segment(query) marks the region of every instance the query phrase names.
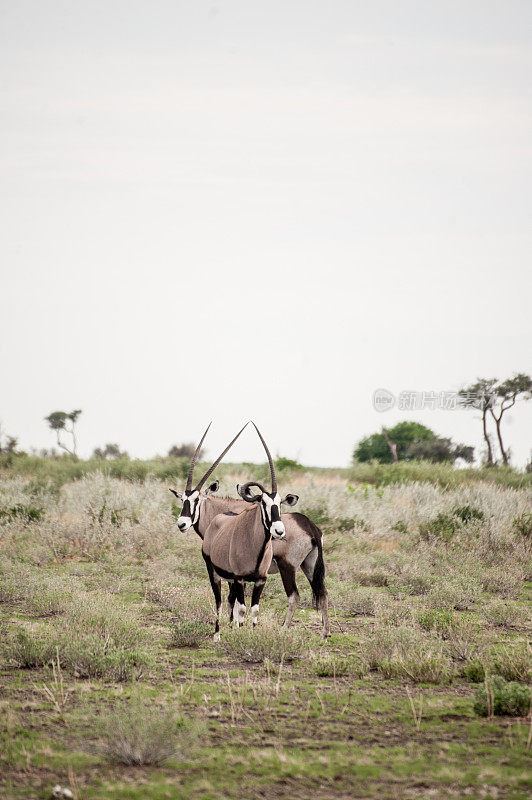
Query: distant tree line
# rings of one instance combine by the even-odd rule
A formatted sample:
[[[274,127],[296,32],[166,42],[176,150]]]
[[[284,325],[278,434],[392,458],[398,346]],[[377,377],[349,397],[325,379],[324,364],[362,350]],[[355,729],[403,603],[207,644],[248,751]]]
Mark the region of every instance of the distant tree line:
[[[375,460],[382,463],[391,463],[404,460],[427,460],[433,462],[454,462],[459,458],[471,464],[474,458],[474,447],[462,444],[454,444],[451,439],[439,436],[429,428],[417,422],[402,421],[390,429],[383,427],[379,433],[375,433],[360,440],[356,446],[353,455],[354,461],[363,462]],[[479,378],[476,382],[460,390],[458,394],[461,407],[467,409],[480,411],[483,434],[486,450],[484,461],[487,466],[493,466],[499,463],[489,428],[490,419],[494,425],[502,463],[506,465],[510,463],[510,449],[504,444],[502,427],[503,415],[520,400],[528,400],[532,398],[532,378],[524,373],[518,373],[511,378],[504,380]],[[526,470],[532,469],[532,459]]]

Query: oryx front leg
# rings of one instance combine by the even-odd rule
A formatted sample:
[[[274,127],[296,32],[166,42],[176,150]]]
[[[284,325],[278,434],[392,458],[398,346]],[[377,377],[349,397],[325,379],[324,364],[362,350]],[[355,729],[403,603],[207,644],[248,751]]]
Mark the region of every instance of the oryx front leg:
[[[214,637],[214,641],[219,641],[220,637],[219,628],[220,630],[219,619],[222,596],[221,589],[221,579],[215,572],[210,559],[204,554],[203,554],[215,600],[216,612],[216,616]]]
[[[235,593],[236,597],[235,601],[234,618],[238,627],[241,627],[244,623],[246,612],[245,600],[244,585],[244,581],[235,581]]]
[[[234,582],[229,582],[229,591],[227,603],[227,610],[229,618],[229,622],[232,623],[234,620],[234,608],[236,597],[236,591]]]
[[[262,579],[256,582],[255,582],[252,594],[251,608],[251,612],[252,624],[254,628],[258,624],[259,604],[260,597],[264,588],[265,583],[267,579]]]

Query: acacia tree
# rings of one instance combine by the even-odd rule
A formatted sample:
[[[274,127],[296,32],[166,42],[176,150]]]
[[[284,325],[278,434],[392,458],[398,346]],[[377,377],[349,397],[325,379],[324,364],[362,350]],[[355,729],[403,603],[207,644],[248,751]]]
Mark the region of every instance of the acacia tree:
[[[49,425],[50,429],[56,432],[57,442],[58,446],[77,459],[77,442],[75,429],[75,425],[79,416],[83,410],[77,409],[69,413],[62,411],[55,411],[45,418]],[[61,432],[67,432],[72,438],[72,450],[61,440]]]
[[[388,429],[382,429],[382,433],[376,433],[364,438],[358,442],[353,454],[354,460],[360,462],[376,460],[382,463],[390,463],[405,459],[409,447],[414,441],[428,440],[434,438],[435,434],[432,430],[417,422],[403,421]]]
[[[480,410],[482,415],[483,435],[487,450],[487,466],[494,466],[493,448],[487,426],[487,420],[490,409],[494,401],[497,383],[497,379],[478,379],[475,383],[460,390],[458,394],[462,406],[469,409],[475,409]]]
[[[532,377],[523,373],[519,373],[495,386],[496,398],[489,408],[490,413],[495,423],[498,440],[502,458],[505,465],[509,465],[509,451],[505,449],[503,442],[501,430],[502,419],[505,412],[515,405],[518,399],[530,400],[532,397]]]
[[[394,463],[405,460],[427,460],[434,463],[447,461],[453,462],[460,458],[469,462],[473,461],[473,448],[463,444],[454,444],[450,438],[439,437],[432,430],[417,422],[404,421],[387,430],[384,426],[381,433],[376,433],[363,439],[357,444],[353,456],[355,461],[364,462],[376,460],[382,463]]]

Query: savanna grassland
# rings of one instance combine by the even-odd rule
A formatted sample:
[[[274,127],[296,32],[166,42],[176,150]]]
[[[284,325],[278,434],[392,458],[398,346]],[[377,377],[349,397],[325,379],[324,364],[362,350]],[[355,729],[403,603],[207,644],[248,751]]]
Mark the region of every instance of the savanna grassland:
[[[279,630],[287,603],[279,575],[270,576],[263,594],[259,629],[230,629],[224,615],[220,643],[212,643],[213,603],[196,533],[179,534],[169,486],[181,487],[180,468],[173,474],[62,474],[5,465],[0,477],[0,798],[49,798],[55,784],[69,788],[79,800],[191,798],[529,798],[532,725],[530,720],[532,559],[532,502],[524,477],[502,471],[493,478],[470,470],[464,475],[412,465],[395,475],[388,466],[380,477],[373,472],[284,471],[280,489],[300,494],[298,510],[307,513],[323,530],[332,637],[321,641],[319,613],[312,608],[310,586],[301,571],[297,576],[302,602],[289,632]],[[249,468],[221,467],[222,491],[233,495],[236,482],[254,477]]]

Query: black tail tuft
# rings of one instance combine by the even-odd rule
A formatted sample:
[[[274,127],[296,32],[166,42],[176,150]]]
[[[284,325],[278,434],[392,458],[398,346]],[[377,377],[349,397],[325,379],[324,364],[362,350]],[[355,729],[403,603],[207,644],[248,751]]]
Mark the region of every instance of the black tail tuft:
[[[317,550],[317,556],[312,573],[308,570],[302,565],[303,570],[311,586],[313,597],[313,607],[319,610],[322,606],[322,600],[326,601],[327,595],[324,583],[325,573],[325,566],[323,557],[322,540],[322,531],[305,515],[297,512],[290,514],[310,538],[312,542],[313,548]]]
[[[318,528],[318,532],[313,540],[318,551],[317,559],[315,565],[311,581],[311,585],[313,596],[313,604],[314,608],[319,609],[321,604],[322,599],[326,593],[324,582],[325,574],[325,566],[323,558],[322,541],[322,535]]]

